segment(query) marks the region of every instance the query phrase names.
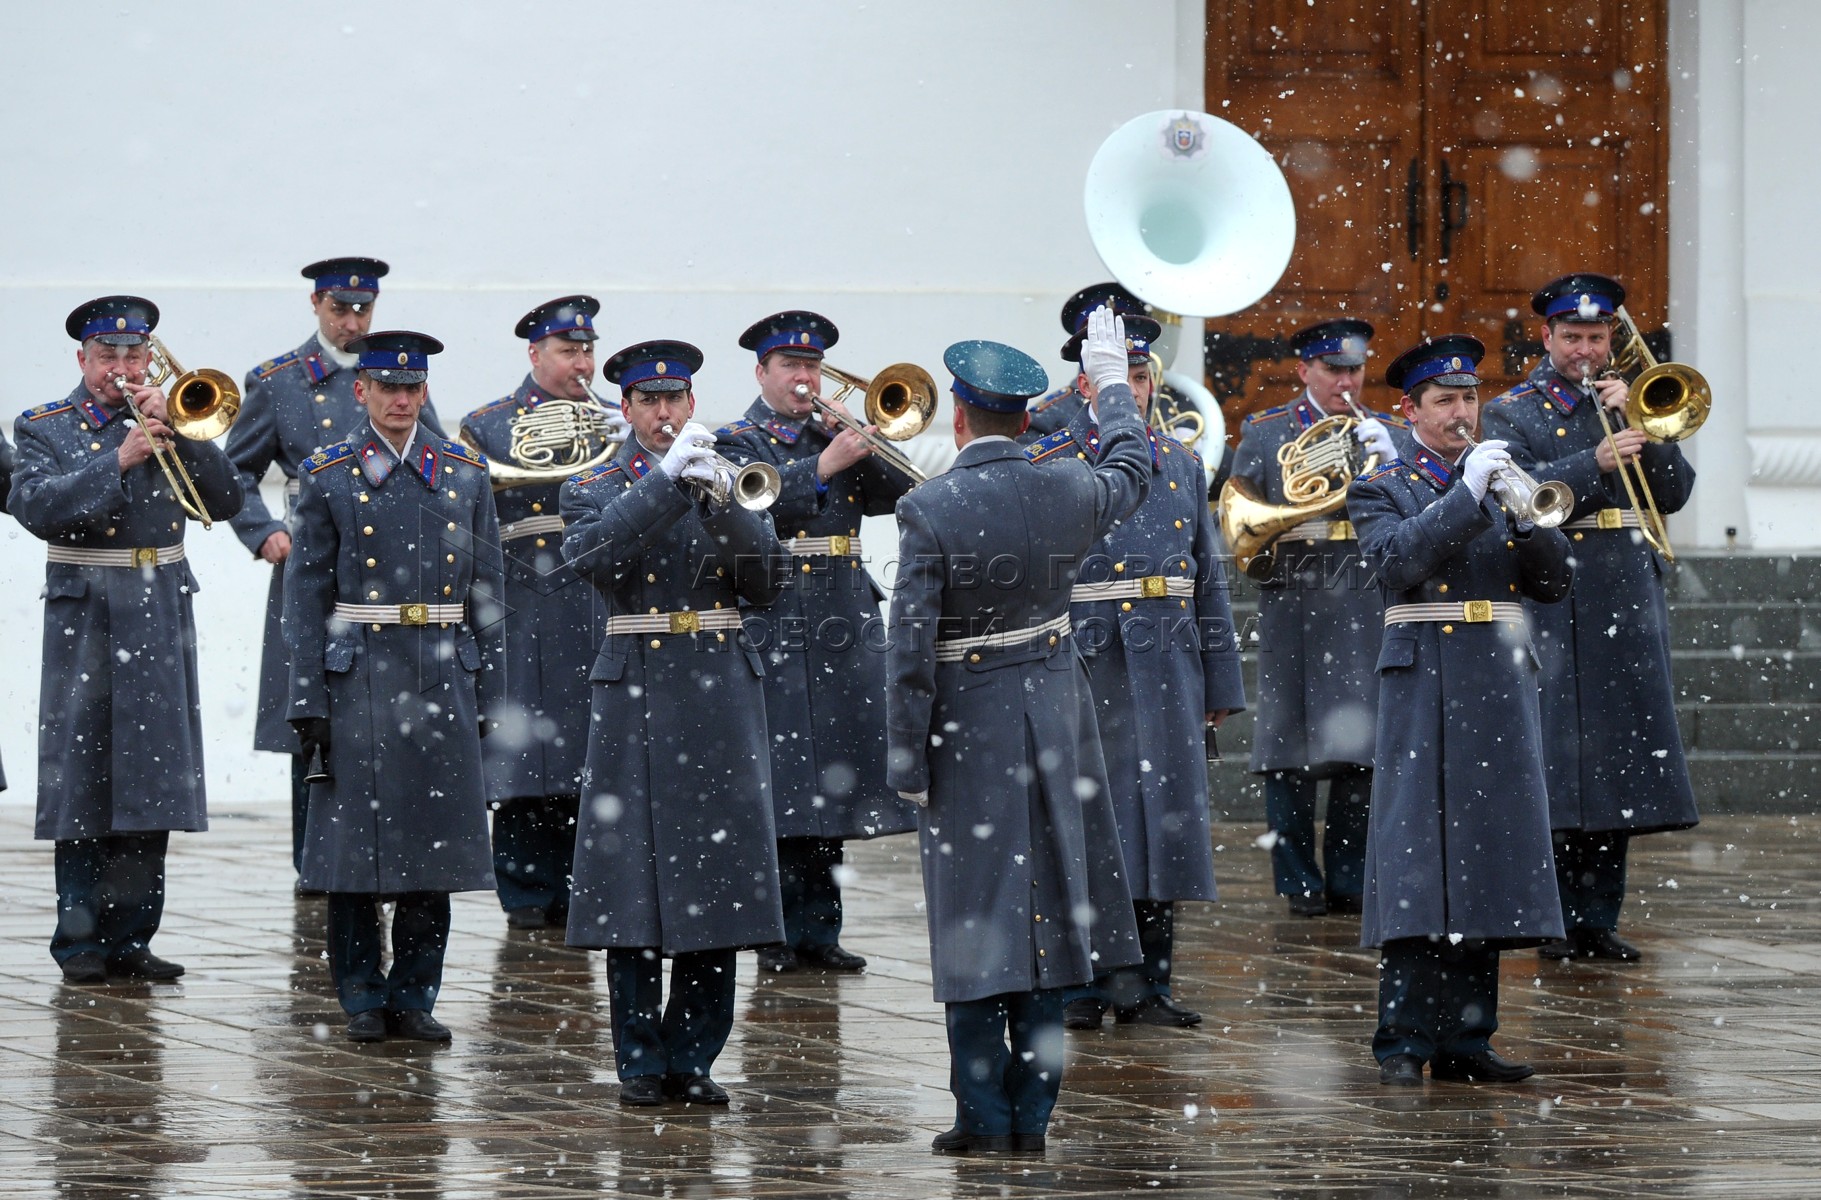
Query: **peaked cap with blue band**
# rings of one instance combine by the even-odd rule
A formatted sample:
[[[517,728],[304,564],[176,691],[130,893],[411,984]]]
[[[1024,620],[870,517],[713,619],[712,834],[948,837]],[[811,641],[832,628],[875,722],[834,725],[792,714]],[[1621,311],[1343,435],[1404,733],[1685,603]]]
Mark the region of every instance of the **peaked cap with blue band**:
[[[1386,382],[1408,395],[1419,383],[1432,382],[1449,387],[1473,387],[1481,383],[1476,367],[1485,355],[1485,346],[1479,339],[1466,335],[1453,334],[1427,340],[1402,354],[1387,368]]]
[[[312,281],[314,293],[328,292],[333,299],[346,303],[369,304],[375,300],[379,291],[379,279],[390,271],[388,264],[381,260],[364,257],[337,257],[318,261],[303,268],[301,274]]]
[[[159,309],[150,301],[137,296],[115,295],[96,298],[78,306],[66,318],[66,333],[80,343],[94,337],[109,345],[137,345],[145,342],[159,321]]]
[[[600,311],[600,303],[596,298],[585,295],[572,295],[545,302],[524,315],[515,326],[515,335],[533,343],[552,336],[574,341],[593,342],[597,337],[592,320]]]
[[[693,375],[705,361],[702,351],[689,343],[673,340],[653,340],[629,346],[615,353],[604,365],[602,371],[605,381],[619,385],[623,395],[635,389],[650,391],[681,391],[690,388]]]
[[[740,336],[738,344],[744,349],[754,351],[761,362],[774,351],[797,357],[822,359],[827,349],[838,341],[838,329],[831,321],[817,313],[804,310],[788,310],[765,317],[754,323]]]
[[[1112,308],[1117,316],[1148,315],[1151,309],[1143,300],[1119,283],[1109,281],[1091,285],[1078,291],[1066,301],[1061,310],[1061,323],[1065,333],[1073,335],[1085,329],[1088,315],[1096,308],[1104,304]]]
[[[1364,365],[1368,351],[1368,343],[1375,333],[1375,328],[1368,322],[1358,319],[1344,318],[1321,322],[1296,331],[1290,338],[1291,349],[1304,361],[1322,359],[1330,365],[1340,367],[1355,367]]]
[[[944,352],[944,364],[955,379],[951,390],[959,400],[982,410],[1009,414],[1024,412],[1029,399],[1048,390],[1048,378],[1042,367],[1030,356],[1010,346],[986,340],[970,340],[953,344]]]
[[[427,379],[428,356],[442,352],[443,343],[431,336],[411,331],[394,330],[371,333],[352,340],[346,346],[347,351],[358,355],[357,368],[379,382],[398,385],[422,383]]]
[[[1152,345],[1162,334],[1162,325],[1151,317],[1134,314],[1126,314],[1121,317],[1124,323],[1129,363],[1135,365],[1148,360]],[[1079,362],[1086,335],[1085,326],[1065,343],[1061,350],[1063,360]]]
[[[1625,289],[1616,279],[1594,273],[1577,272],[1553,280],[1537,291],[1532,300],[1533,311],[1546,318],[1559,319],[1573,323],[1607,323],[1625,299]]]

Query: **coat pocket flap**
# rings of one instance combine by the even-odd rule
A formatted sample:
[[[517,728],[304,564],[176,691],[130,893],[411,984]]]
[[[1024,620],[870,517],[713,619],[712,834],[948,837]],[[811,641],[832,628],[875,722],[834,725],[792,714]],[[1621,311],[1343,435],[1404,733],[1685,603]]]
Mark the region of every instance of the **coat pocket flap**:
[[[476,640],[471,634],[464,633],[456,639],[456,653],[461,666],[471,672],[478,672],[482,665],[481,651]]]
[[[1388,633],[1383,641],[1377,667],[1380,671],[1396,668],[1406,668],[1414,665],[1416,645],[1416,635],[1414,631],[1400,628]]]
[[[619,681],[624,673],[626,658],[624,654],[610,654],[604,649],[596,658],[587,679],[590,683]]]
[[[80,575],[74,572],[54,571],[48,575],[42,595],[43,599],[72,598],[82,598],[88,594],[88,581]]]
[[[323,658],[324,670],[331,673],[344,673],[351,670],[357,655],[358,645],[349,641],[330,641],[325,645]]]

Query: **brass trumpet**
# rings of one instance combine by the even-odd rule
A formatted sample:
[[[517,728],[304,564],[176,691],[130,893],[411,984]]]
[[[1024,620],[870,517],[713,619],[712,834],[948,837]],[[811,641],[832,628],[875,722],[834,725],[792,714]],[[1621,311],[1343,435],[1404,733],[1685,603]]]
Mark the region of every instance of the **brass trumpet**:
[[[824,401],[806,385],[798,385],[794,393],[811,401],[819,412],[845,429],[858,434],[878,457],[920,485],[929,477],[892,443],[908,440],[927,428],[937,409],[936,386],[927,371],[912,363],[896,363],[885,368],[870,379],[851,374],[824,363],[821,371],[840,386],[832,399]],[[855,390],[863,391],[866,420],[863,424],[837,406]],[[877,426],[878,435],[866,433],[866,425]]]
[[[1676,559],[1667,536],[1666,522],[1656,502],[1641,462],[1620,456],[1614,438],[1616,430],[1594,394],[1592,378],[1619,378],[1628,380],[1629,395],[1623,414],[1628,427],[1641,430],[1653,442],[1676,442],[1691,436],[1706,420],[1712,405],[1711,387],[1699,371],[1682,363],[1658,361],[1623,305],[1617,309],[1617,327],[1610,366],[1596,376],[1583,375],[1581,390],[1593,401],[1632,509],[1638,513],[1640,532],[1647,543],[1671,563]]]
[[[155,335],[147,333],[149,353],[145,384],[156,387],[175,379],[167,393],[167,426],[189,440],[210,441],[227,431],[238,417],[242,392],[230,376],[210,367],[187,373]],[[153,454],[183,511],[210,530],[213,523],[199,490],[175,450],[154,439],[149,439]],[[128,381],[123,374],[114,379],[135,421],[143,428],[146,420],[128,388]]]
[[[1539,482],[1513,463],[1498,469],[1491,478],[1492,486],[1503,496],[1513,513],[1541,528],[1555,528],[1567,520],[1574,507],[1573,491],[1561,481]],[[1478,445],[1468,424],[1463,422],[1454,426],[1454,431],[1466,440],[1470,449]]]
[[[761,511],[771,508],[781,493],[781,474],[768,463],[756,461],[741,467],[718,453],[711,453],[715,476],[712,483],[686,478],[679,480],[716,508],[725,507],[730,501],[749,511]],[[665,433],[675,437],[677,432],[670,424],[661,427]]]

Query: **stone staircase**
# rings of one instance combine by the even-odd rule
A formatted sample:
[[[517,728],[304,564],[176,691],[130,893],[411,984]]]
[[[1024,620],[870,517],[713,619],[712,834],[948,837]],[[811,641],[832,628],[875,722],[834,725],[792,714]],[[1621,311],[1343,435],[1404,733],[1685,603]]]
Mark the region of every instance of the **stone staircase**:
[[[1821,557],[1689,553],[1682,556],[1668,580],[1674,674],[1680,723],[1698,801],[1704,813],[1810,813],[1821,799]],[[1247,712],[1229,720],[1219,734],[1224,761],[1210,769],[1216,819],[1263,820],[1263,800],[1258,778],[1245,772],[1253,718]],[[1235,619],[1244,632],[1256,613],[1257,590],[1243,578],[1234,587]],[[1257,697],[1256,655],[1246,654],[1245,673],[1248,697]]]

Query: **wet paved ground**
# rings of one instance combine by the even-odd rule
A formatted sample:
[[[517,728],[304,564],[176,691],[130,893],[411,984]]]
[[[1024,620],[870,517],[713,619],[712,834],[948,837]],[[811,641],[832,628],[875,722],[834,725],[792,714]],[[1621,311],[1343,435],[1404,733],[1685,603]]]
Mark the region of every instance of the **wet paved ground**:
[[[0,818],[0,1196],[751,1197],[1325,1196],[1821,1195],[1821,821],[1719,818],[1695,832],[1644,840],[1635,856],[1627,928],[1649,956],[1637,967],[1540,966],[1533,953],[1506,956],[1501,1048],[1540,1066],[1536,1081],[1503,1088],[1431,1083],[1419,1092],[1382,1090],[1367,1049],[1374,1001],[1374,956],[1355,947],[1352,919],[1291,920],[1272,896],[1256,826],[1219,826],[1222,904],[1186,906],[1177,996],[1209,1017],[1196,1032],[1120,1028],[1071,1037],[1068,1079],[1044,1159],[944,1159],[929,1154],[928,1139],[951,1122],[940,1011],[931,1001],[912,839],[855,847],[847,943],[873,961],[863,977],[796,975],[755,982],[751,955],[742,956],[738,1026],[716,1074],[735,1094],[731,1110],[623,1110],[617,1105],[601,962],[541,934],[509,934],[491,896],[458,896],[449,971],[436,1014],[456,1031],[452,1049],[346,1043],[321,956],[322,904],[291,898],[286,817],[276,806],[220,815],[211,834],[174,838],[166,926],[155,948],[190,967],[180,985],[62,986],[43,944],[52,922],[49,846],[31,842],[29,806],[6,803]]]

